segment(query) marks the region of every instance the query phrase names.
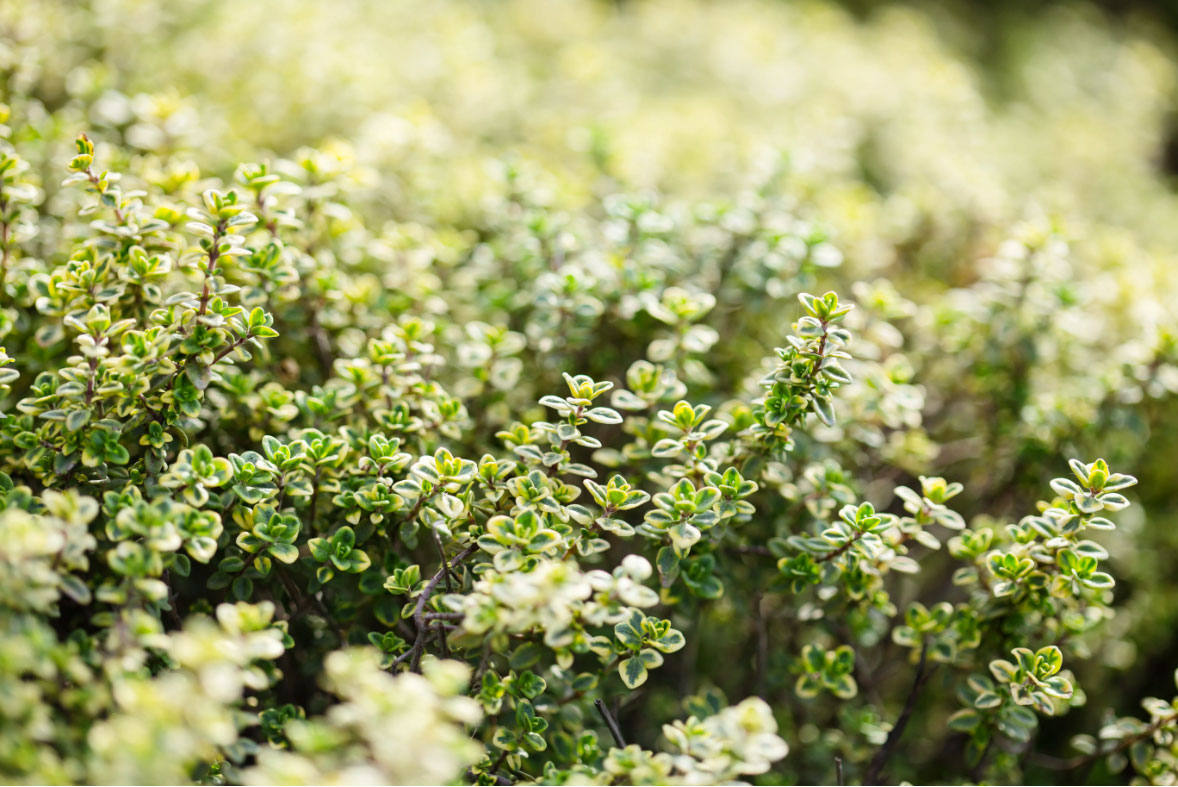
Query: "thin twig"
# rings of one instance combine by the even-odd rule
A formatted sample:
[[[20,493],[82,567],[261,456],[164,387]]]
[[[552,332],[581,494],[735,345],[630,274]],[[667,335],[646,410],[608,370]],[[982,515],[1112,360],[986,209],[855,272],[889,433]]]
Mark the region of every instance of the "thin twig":
[[[167,588],[167,597],[170,615],[178,631],[183,627],[183,622],[178,612],[178,606],[173,586],[171,582],[170,571],[166,569],[163,575],[163,580]]]
[[[492,765],[490,769],[483,774],[493,776],[496,785],[512,785],[514,783],[497,772],[508,756],[508,752],[504,749],[497,759]],[[477,783],[479,776],[469,769],[466,773],[467,778],[473,783]]]
[[[993,734],[987,741],[979,757],[977,762],[970,770],[969,775],[970,781],[977,783],[981,783],[985,770],[986,760],[989,754],[994,741]]]
[[[347,634],[343,627],[333,616],[323,600],[313,593],[304,596],[294,579],[288,574],[288,569],[279,565],[277,573],[288,595],[295,606],[295,610],[291,611],[290,616],[294,617],[294,613],[303,611],[306,606],[306,600],[309,596],[312,603],[328,625],[336,634],[340,640],[342,646],[347,645]]]
[[[413,616],[417,634],[413,647],[410,652],[410,669],[414,672],[420,672],[420,664],[424,649],[425,642],[430,627],[425,618],[425,606],[436,587],[448,573],[449,565],[459,563],[475,552],[478,548],[477,544],[472,544],[457,555],[451,563],[443,566],[428,582],[418,598]]]
[[[451,577],[450,565],[445,555],[444,548],[439,534],[435,528],[433,531],[434,540],[443,568],[447,592],[453,592]]]
[[[931,671],[926,671],[928,642],[926,638],[922,644],[916,673],[913,684],[900,715],[890,732],[885,742],[873,758],[865,779],[864,784],[880,784],[880,776],[887,762],[903,734],[915,705],[916,699]]]
[[[604,721],[618,748],[625,748],[626,744],[619,726],[614,718],[607,709],[602,699],[595,699],[594,705]]]
[[[559,459],[556,463],[548,467],[546,475],[550,478],[555,477],[559,471],[562,463]],[[571,441],[570,439],[564,439],[556,449],[555,453],[562,458]],[[585,406],[578,406],[575,410],[573,416],[574,421],[581,418]]]
[[[482,654],[471,681],[471,688],[473,693],[477,694],[481,687],[482,679],[490,664],[491,652],[489,639],[483,643]]]
[[[445,581],[446,591],[449,593],[453,592],[450,565],[445,555],[444,547],[436,528],[433,532],[434,540],[442,566]],[[436,625],[438,645],[443,658],[449,658],[450,656],[444,628],[440,625]],[[432,613],[436,616],[442,615],[447,613]],[[455,613],[459,619],[462,617],[461,613]],[[433,617],[434,620],[444,619],[439,617]]]
[[[762,609],[763,596],[759,592],[754,596],[753,607],[753,614],[756,644],[755,677],[754,683],[757,697],[768,700],[768,669],[769,653],[768,628],[766,618]]]
[[[836,784],[841,787],[845,784],[843,769],[843,763],[841,757],[836,755],[834,758],[836,774]]]
[[[488,773],[487,775],[493,776],[495,785],[514,785],[515,783],[508,779],[497,773]],[[477,784],[478,782],[479,774],[477,774],[472,770],[468,770],[465,775],[468,781],[473,784]]]
[[[1069,771],[1091,764],[1103,757],[1118,753],[1138,742],[1150,738],[1162,727],[1178,720],[1178,713],[1157,720],[1140,733],[1124,738],[1113,748],[1067,759],[1058,758],[1047,755],[1032,753],[1032,762],[1037,765],[1059,771]]]

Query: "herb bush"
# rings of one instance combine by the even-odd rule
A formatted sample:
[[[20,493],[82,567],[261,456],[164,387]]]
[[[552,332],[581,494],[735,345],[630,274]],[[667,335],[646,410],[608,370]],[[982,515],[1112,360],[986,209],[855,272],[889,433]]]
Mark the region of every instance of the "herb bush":
[[[857,23],[829,6],[769,4],[408,3],[11,1],[0,8],[0,484],[0,772],[6,783],[795,783],[1136,781],[1168,785],[1178,778],[1173,508],[1176,365],[1173,197],[1162,168],[1176,74],[1166,41],[1075,7],[1016,21],[986,71],[917,13],[894,8]]]

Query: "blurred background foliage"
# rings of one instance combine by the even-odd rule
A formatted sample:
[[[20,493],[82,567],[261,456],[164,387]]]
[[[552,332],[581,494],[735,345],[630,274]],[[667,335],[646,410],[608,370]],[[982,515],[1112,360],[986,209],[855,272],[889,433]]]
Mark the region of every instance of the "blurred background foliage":
[[[1178,654],[1178,462],[1178,368],[1173,338],[1178,281],[1177,118],[1178,68],[1172,30],[1178,15],[1172,3],[923,3],[652,0],[648,2],[319,0],[0,0],[0,80],[20,124],[14,137],[51,202],[77,131],[89,130],[112,169],[154,172],[160,183],[190,163],[228,181],[237,162],[316,146],[339,158],[350,179],[350,221],[410,239],[428,233],[439,265],[456,265],[473,245],[496,236],[496,211],[520,189],[551,215],[600,210],[600,196],[623,189],[674,205],[710,205],[719,214],[753,183],[777,178],[799,216],[838,248],[842,265],[812,274],[822,288],[864,283],[854,300],[879,293],[905,323],[907,357],[924,398],[922,430],[878,465],[880,488],[927,471],[967,484],[959,511],[1009,522],[1026,512],[1068,456],[1096,457],[1139,477],[1138,500],[1108,544],[1117,580],[1118,615],[1080,673],[1089,705],[1043,725],[1046,742],[1097,729],[1106,708],[1132,714],[1147,693],[1168,697]],[[725,377],[739,380],[788,330],[789,318],[760,307],[753,322],[720,297],[721,333],[712,361]],[[602,342],[571,367],[558,355],[539,362],[535,390],[552,388],[562,368],[606,378],[646,352],[638,337],[600,326]],[[697,668],[737,697],[745,694],[723,667],[729,651],[702,643]],[[1037,249],[1065,245],[1066,255],[1003,256],[1011,239]],[[803,743],[834,732],[800,720],[785,736]],[[45,225],[33,243],[48,249],[61,228]],[[475,318],[479,304],[451,302],[452,314]],[[1029,761],[1027,778],[1053,778]],[[1010,258],[1028,267],[1010,275]],[[512,288],[510,278],[485,289]]]

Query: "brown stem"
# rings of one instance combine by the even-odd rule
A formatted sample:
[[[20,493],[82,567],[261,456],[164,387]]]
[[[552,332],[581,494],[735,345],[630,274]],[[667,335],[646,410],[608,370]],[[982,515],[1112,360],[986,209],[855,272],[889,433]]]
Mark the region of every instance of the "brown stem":
[[[412,522],[426,503],[441,491],[441,486],[435,486],[433,490],[427,495],[421,495],[410,510],[406,517],[406,522]]]
[[[91,168],[87,167],[84,172],[90,182],[95,188],[101,198],[103,192],[98,190],[98,184],[100,180],[93,172]],[[119,224],[124,224],[124,216],[117,204],[113,206],[113,208],[116,219]]]
[[[310,594],[310,598],[316,608],[340,639],[341,646],[347,644],[347,635],[344,629],[332,615],[328,609],[324,601],[315,594]],[[294,581],[288,574],[286,569],[280,565],[277,572],[289,596],[294,603],[297,611],[305,608],[305,598]]]
[[[98,358],[89,358],[89,375],[87,380],[87,384],[85,392],[85,402],[88,406],[93,399],[94,393],[95,375],[98,363]]]
[[[1066,771],[1073,770],[1088,765],[1103,757],[1118,753],[1138,742],[1150,738],[1164,726],[1178,721],[1178,713],[1169,716],[1160,718],[1138,734],[1123,739],[1113,748],[1106,751],[1096,751],[1091,754],[1065,759],[1056,758],[1049,755],[1034,754],[1032,760],[1035,764],[1055,770]]]
[[[755,674],[754,682],[756,689],[756,695],[768,701],[768,682],[769,638],[767,621],[762,608],[763,596],[758,591],[753,600],[753,614],[756,643]]]
[[[618,723],[607,709],[603,700],[599,698],[594,701],[595,707],[605,723],[618,748],[625,748],[626,744]]]
[[[603,517],[610,518],[616,511],[612,504],[607,506],[602,515],[598,517],[585,528],[594,533],[602,533],[598,525],[599,520]],[[574,540],[563,554],[561,559],[566,560],[573,555],[576,550],[578,541]]]
[[[917,669],[913,684],[900,715],[883,745],[872,759],[864,784],[880,784],[880,775],[883,769],[903,734],[908,723],[915,705],[915,701],[931,672],[926,670],[928,642],[926,638],[922,643]]]
[[[555,476],[559,471],[561,463],[560,458],[556,463],[549,467],[546,474],[550,478]],[[566,449],[571,441],[566,439],[561,441],[555,453],[562,454]],[[572,419],[574,422],[581,417],[584,407],[579,405],[576,409]]]
[[[849,541],[841,547],[815,558],[815,563],[822,563],[833,559],[844,553],[862,537],[863,533],[858,533]]]
[[[447,574],[449,569],[447,565],[442,568],[429,580],[419,596],[415,607],[413,616],[417,634],[414,644],[409,654],[411,671],[420,672],[420,664],[430,627],[425,618],[425,606],[437,586]],[[460,563],[472,554],[478,549],[477,544],[472,544],[457,555],[451,564]]]
[[[214,357],[213,364],[217,363],[243,344],[250,338],[250,334],[248,333],[233,342],[227,347],[222,350]]]
[[[437,530],[432,530],[437,551],[442,564],[447,592],[453,592],[450,565],[445,555],[444,548]]]
[[[211,294],[210,283],[215,274],[216,266],[220,253],[219,246],[224,230],[224,220],[220,220],[215,227],[208,255],[198,312],[198,316],[202,316],[206,313],[208,304]]]
[[[167,588],[167,596],[170,615],[177,631],[183,627],[183,622],[178,612],[178,606],[170,577],[170,571],[166,570],[163,575],[163,580]]]

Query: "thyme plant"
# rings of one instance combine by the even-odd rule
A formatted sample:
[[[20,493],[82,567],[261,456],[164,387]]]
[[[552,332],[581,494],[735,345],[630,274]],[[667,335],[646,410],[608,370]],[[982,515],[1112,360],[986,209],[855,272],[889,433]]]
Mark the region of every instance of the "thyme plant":
[[[1174,420],[1168,397],[1178,386],[1175,327],[1120,266],[1129,257],[1162,283],[1166,259],[1150,257],[1144,231],[1070,207],[1097,239],[1071,236],[1057,215],[1030,208],[1003,222],[977,208],[984,190],[951,204],[921,196],[918,172],[902,170],[895,192],[864,168],[824,183],[782,154],[746,170],[737,189],[644,188],[612,157],[606,131],[577,128],[583,162],[563,169],[538,142],[531,155],[480,150],[483,180],[464,182],[472,158],[444,155],[445,133],[399,164],[362,128],[353,141],[301,138],[260,112],[268,143],[200,150],[191,119],[234,116],[232,101],[192,74],[187,90],[134,93],[116,49],[132,11],[47,4],[42,16],[0,17],[17,32],[0,57],[0,726],[0,777],[9,782],[269,784],[319,783],[616,784],[995,782],[1097,778],[1178,781],[1178,698],[1156,679],[1168,584],[1136,567],[1166,542],[1134,502],[1164,517],[1166,478],[1148,452]],[[742,35],[783,13],[871,54],[926,34],[836,23],[750,3],[731,22]],[[245,23],[144,9],[138,23],[166,44],[183,28],[219,60]],[[524,2],[508,23],[449,2],[424,26],[479,21],[488,36],[532,38]],[[638,4],[633,31],[603,27],[618,40],[660,41]],[[716,21],[716,12],[685,3],[687,25]],[[1164,207],[1151,181],[1124,189]],[[1144,59],[1140,45],[1099,38],[1100,44]],[[306,109],[307,136],[320,131],[319,105]],[[1143,681],[1110,690],[1116,669]],[[475,191],[461,206],[441,194]]]

